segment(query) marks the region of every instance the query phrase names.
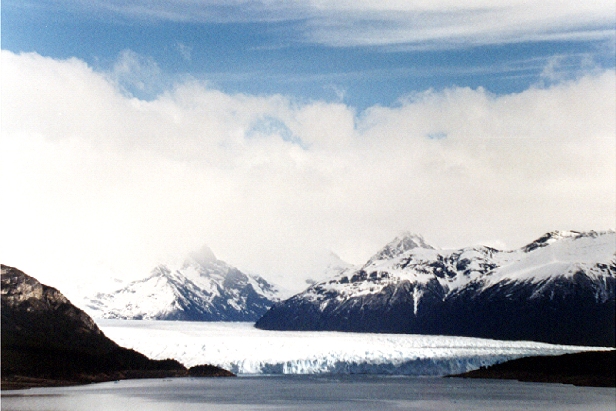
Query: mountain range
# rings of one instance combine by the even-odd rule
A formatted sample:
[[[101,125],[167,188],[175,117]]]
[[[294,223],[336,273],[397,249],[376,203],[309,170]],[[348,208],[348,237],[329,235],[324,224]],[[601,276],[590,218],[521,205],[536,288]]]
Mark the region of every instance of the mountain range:
[[[615,318],[616,235],[615,231],[595,232],[553,231],[517,250],[505,251],[483,246],[449,250],[439,250],[427,244],[421,236],[406,233],[390,242],[358,269],[344,271],[332,279],[315,284],[297,295],[275,304],[255,325],[259,328],[277,330],[329,330],[367,332],[454,335],[513,340],[532,340],[552,343],[603,346],[615,346]]]
[[[278,301],[276,287],[257,275],[246,274],[234,267],[216,258],[209,248],[206,247],[188,258],[177,269],[166,265],[160,265],[153,269],[147,278],[133,282],[122,288],[111,293],[100,293],[89,299],[84,308],[96,318],[165,320],[200,321],[255,321],[263,315],[274,302]]]

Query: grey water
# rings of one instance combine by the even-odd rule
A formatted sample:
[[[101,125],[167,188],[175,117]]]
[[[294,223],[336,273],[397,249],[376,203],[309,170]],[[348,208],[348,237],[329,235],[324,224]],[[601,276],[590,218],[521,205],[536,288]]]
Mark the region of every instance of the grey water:
[[[515,381],[404,377],[352,375],[332,376],[271,376],[224,378],[202,378],[131,380],[74,387],[46,388],[2,392],[2,411],[184,411],[301,410],[321,411],[368,410],[461,411],[494,410],[591,411],[616,410],[616,389],[583,387],[557,384],[523,383]]]

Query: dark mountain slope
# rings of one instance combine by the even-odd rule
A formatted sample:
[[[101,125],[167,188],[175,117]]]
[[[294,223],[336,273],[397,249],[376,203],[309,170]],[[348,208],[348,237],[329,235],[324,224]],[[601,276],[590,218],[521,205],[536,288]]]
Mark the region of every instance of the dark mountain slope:
[[[509,361],[461,374],[453,377],[496,379],[512,379],[529,382],[542,382],[572,384],[580,386],[616,387],[616,351],[595,351],[555,356],[540,356],[528,357]]]
[[[517,250],[502,251],[487,247],[469,247],[457,250],[438,250],[426,244],[421,237],[408,234],[389,243],[362,267],[353,272],[345,272],[335,278],[313,285],[303,292],[274,305],[256,324],[257,328],[283,330],[325,330],[470,336],[485,338],[540,341],[552,343],[598,346],[615,346],[616,235],[615,231],[593,232],[554,231]]]
[[[121,347],[106,337],[87,314],[74,306],[56,289],[46,286],[15,268],[1,265],[1,302],[2,388],[16,388],[24,386],[85,383],[130,378],[184,376],[190,374],[183,365],[174,360],[154,361],[137,352]],[[226,371],[217,368],[211,375],[225,375]]]

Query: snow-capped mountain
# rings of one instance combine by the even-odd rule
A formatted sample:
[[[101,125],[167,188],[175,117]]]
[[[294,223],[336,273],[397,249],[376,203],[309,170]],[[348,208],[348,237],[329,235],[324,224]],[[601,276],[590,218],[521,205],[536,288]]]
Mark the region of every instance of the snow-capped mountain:
[[[275,305],[257,322],[257,327],[267,329],[356,331],[456,335],[503,339],[526,339],[556,343],[613,346],[616,272],[616,235],[614,231],[584,233],[565,231],[549,233],[518,250],[502,251],[487,247],[470,247],[457,250],[438,250],[426,244],[422,237],[408,233],[395,239],[376,254],[361,269],[342,273],[333,279],[316,284],[301,293]]]
[[[277,288],[259,276],[246,274],[216,258],[209,248],[204,248],[200,253],[193,255],[178,268],[174,269],[166,265],[160,265],[153,269],[150,276],[142,280],[136,281],[112,293],[97,295],[86,303],[86,309],[92,316],[100,318],[174,320],[195,321],[255,321],[277,300]]]

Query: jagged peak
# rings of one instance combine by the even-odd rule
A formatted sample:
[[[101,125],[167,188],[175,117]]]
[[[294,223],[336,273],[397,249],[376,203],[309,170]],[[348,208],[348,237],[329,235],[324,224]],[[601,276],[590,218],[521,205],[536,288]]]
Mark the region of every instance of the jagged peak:
[[[123,290],[131,289],[133,287],[138,286],[149,281],[160,279],[169,282],[173,276],[173,272],[166,264],[159,264],[149,272],[151,273],[147,277],[130,281],[126,284],[124,284],[119,288],[110,293],[96,293],[95,297],[98,298],[120,292]]]
[[[426,243],[423,236],[406,231],[399,235],[384,247],[376,254],[372,257],[371,261],[394,258],[408,251],[415,248],[434,249],[434,248]]]
[[[155,268],[151,270],[150,275],[151,273],[150,277],[158,275],[168,275],[171,271],[171,270],[167,265],[163,264],[158,264]]]
[[[42,284],[36,279],[13,267],[1,265],[2,289],[2,295],[10,300],[21,302],[29,299],[42,300],[49,299],[61,302],[68,303],[68,299],[55,288]]]

